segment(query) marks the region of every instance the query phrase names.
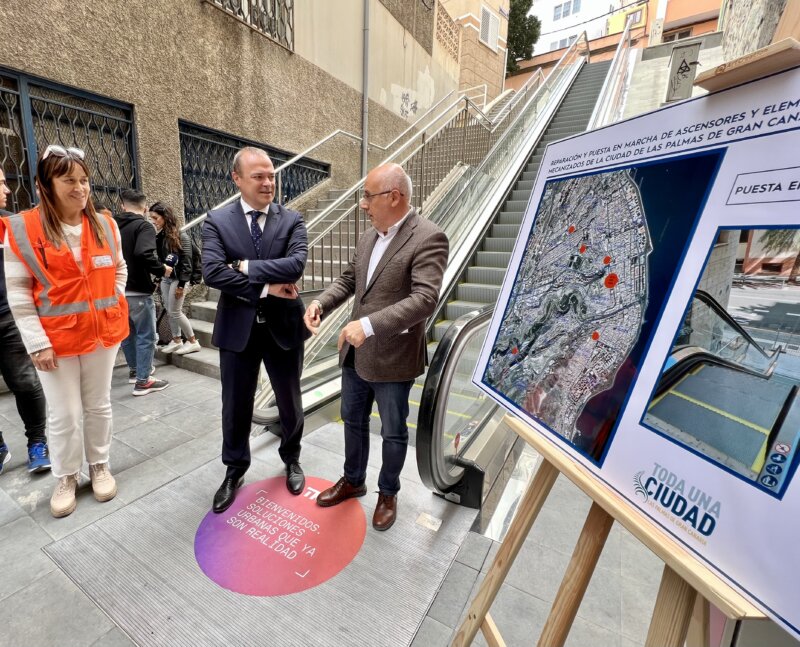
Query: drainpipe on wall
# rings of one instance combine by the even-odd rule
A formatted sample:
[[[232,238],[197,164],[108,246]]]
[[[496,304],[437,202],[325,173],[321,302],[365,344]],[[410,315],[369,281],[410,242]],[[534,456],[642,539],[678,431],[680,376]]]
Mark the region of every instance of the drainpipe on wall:
[[[369,10],[370,0],[364,0],[363,5],[363,46],[362,69],[362,136],[361,177],[366,176],[368,169],[368,123],[369,101],[368,97],[369,87]]]

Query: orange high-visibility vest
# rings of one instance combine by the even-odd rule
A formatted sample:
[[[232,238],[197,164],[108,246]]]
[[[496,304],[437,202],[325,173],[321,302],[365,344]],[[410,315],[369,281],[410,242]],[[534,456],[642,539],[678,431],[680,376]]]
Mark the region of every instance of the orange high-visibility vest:
[[[57,248],[46,238],[38,207],[5,218],[10,247],[25,264],[33,277],[33,295],[39,318],[57,356],[73,356],[92,352],[99,344],[108,348],[129,336],[128,307],[124,295],[117,293],[115,283],[117,259],[122,252],[117,246],[111,219],[98,213],[105,237],[105,243],[98,245],[88,220],[84,214],[81,241],[82,271],[78,266],[71,250],[65,242]]]

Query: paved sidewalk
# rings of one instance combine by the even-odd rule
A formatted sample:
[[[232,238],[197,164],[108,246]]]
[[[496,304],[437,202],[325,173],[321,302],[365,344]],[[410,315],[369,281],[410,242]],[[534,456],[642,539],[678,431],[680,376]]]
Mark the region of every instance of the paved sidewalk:
[[[117,479],[119,494],[111,502],[95,502],[85,471],[79,489],[77,511],[64,519],[55,519],[49,513],[49,500],[55,480],[50,474],[32,475],[27,474],[25,439],[13,396],[9,394],[0,395],[0,425],[13,456],[0,478],[0,643],[16,647],[35,646],[115,647],[134,644],[56,565],[40,548],[87,526],[183,475],[219,457],[221,440],[220,383],[216,380],[185,371],[169,365],[157,367],[157,377],[171,381],[167,390],[133,398],[127,367],[115,367],[112,384],[114,430],[110,458],[111,469]],[[209,483],[209,502],[216,484]]]

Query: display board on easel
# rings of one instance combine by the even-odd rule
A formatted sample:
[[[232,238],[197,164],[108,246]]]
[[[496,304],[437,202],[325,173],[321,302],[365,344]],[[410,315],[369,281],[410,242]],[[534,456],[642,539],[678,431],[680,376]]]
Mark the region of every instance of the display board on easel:
[[[800,157],[800,69],[791,69],[548,146],[474,379],[479,386],[524,421],[538,443],[554,452],[529,503],[534,511],[547,494],[558,455],[585,477],[619,498],[617,518],[642,519],[677,547],[661,589],[696,591],[734,617],[757,617],[760,610],[800,637],[800,548],[798,544],[800,429]],[[572,559],[591,563],[610,527],[609,510],[595,499],[600,508],[586,522],[592,529]],[[486,576],[486,588],[503,575],[508,563]],[[471,611],[467,622],[492,625]],[[576,568],[577,588],[590,569]],[[686,615],[687,595],[678,607]]]

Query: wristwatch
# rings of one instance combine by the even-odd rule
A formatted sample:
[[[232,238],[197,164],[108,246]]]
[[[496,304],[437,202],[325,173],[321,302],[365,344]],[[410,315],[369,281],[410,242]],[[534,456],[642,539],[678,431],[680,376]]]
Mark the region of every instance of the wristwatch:
[[[323,313],[323,309],[322,305],[320,301],[316,299],[315,299],[311,301],[311,304],[316,304],[319,311],[320,317]]]
[[[242,261],[238,259],[231,262],[231,268],[239,272]]]

